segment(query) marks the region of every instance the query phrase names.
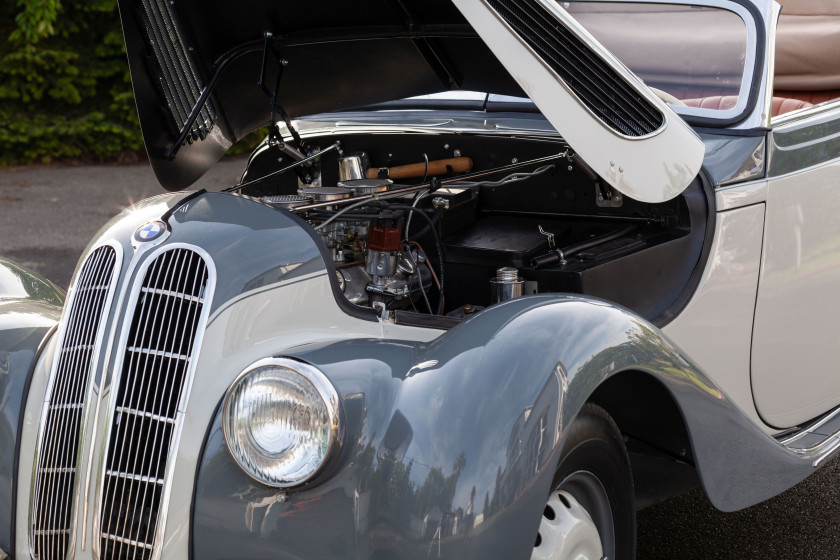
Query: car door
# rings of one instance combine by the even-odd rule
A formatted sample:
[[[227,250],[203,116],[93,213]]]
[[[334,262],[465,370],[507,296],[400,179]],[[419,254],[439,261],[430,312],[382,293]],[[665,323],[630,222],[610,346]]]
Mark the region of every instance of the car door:
[[[769,424],[782,428],[801,424],[840,404],[840,296],[840,152],[840,100],[823,107],[816,108],[777,121],[770,136],[770,146],[764,244],[755,315],[751,370],[754,399],[760,415]]]

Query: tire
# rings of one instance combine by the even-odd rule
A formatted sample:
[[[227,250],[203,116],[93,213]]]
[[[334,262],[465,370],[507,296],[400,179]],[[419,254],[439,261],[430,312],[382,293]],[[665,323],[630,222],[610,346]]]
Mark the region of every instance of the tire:
[[[546,505],[531,560],[563,560],[574,558],[599,560],[603,557],[613,560],[633,560],[635,556],[636,533],[633,480],[628,457],[621,434],[611,417],[601,408],[593,404],[585,404],[568,430],[554,480],[553,488]]]

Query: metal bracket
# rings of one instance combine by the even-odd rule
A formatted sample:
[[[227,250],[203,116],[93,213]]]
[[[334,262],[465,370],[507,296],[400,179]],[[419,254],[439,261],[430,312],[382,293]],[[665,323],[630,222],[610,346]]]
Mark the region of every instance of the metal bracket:
[[[617,208],[623,206],[623,197],[621,193],[604,184],[604,182],[599,179],[596,183],[595,187],[596,195],[596,206],[603,208]]]
[[[538,225],[539,233],[547,237],[549,250],[554,250],[556,246],[555,243],[555,235],[552,233],[544,230],[541,225]]]

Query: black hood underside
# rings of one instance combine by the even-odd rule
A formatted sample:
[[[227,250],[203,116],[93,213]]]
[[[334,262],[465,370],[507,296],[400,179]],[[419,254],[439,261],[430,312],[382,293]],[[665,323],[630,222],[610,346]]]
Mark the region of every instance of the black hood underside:
[[[359,3],[333,0],[298,2],[250,0],[231,2],[213,0],[119,0],[134,91],[147,151],[160,184],[171,191],[185,188],[202,176],[224,153],[231,144],[272,119],[271,97],[282,67],[276,99],[279,121],[281,108],[291,117],[352,108],[385,101],[453,89],[483,91],[520,96],[525,94],[449,0],[372,0]],[[212,91],[205,105],[197,103],[205,89]],[[195,105],[202,105],[192,126],[188,124]],[[181,146],[177,146],[178,135],[187,136]]]

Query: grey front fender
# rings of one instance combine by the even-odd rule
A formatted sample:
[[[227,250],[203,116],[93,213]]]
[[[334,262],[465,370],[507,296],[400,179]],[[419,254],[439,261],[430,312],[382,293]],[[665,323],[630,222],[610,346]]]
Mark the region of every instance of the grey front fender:
[[[42,348],[58,323],[64,298],[63,293],[50,282],[10,261],[0,257],[0,548],[7,552],[13,549],[15,499],[21,413],[25,403],[32,374]]]
[[[340,460],[309,487],[290,493],[286,503],[277,502],[277,493],[254,482],[236,468],[226,449],[217,415],[200,465],[196,489],[193,545],[196,558],[230,558],[235,550],[224,542],[235,533],[259,539],[253,546],[240,542],[254,558],[303,558],[313,554],[320,558],[420,558],[433,552],[440,558],[529,558],[563,443],[563,433],[593,392],[608,378],[626,371],[644,372],[658,379],[673,395],[688,428],[698,472],[709,497],[720,510],[735,510],[769,497],[803,479],[814,468],[796,458],[746,419],[654,326],[607,302],[576,296],[532,296],[492,307],[428,344],[374,340],[353,340],[298,348],[288,355],[317,366],[331,379],[343,399],[347,432]],[[318,524],[317,538],[307,531],[308,523]]]

